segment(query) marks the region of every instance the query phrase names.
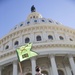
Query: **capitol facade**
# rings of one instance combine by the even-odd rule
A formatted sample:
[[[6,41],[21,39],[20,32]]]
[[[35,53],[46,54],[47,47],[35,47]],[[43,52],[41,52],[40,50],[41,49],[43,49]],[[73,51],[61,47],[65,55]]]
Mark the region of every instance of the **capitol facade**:
[[[30,42],[33,43],[32,50],[38,53],[40,55],[31,58],[31,59],[26,60],[22,62],[21,62],[23,73],[23,75],[35,75],[35,66],[37,65],[41,67],[41,72],[45,74],[46,75],[75,75],[75,30],[71,28],[65,26],[59,22],[55,21],[51,19],[47,19],[42,17],[42,15],[35,11],[31,11],[31,13],[30,13],[25,21],[20,23],[13,28],[9,33],[2,38],[0,40],[0,75],[20,75],[20,71],[18,63],[18,59],[17,57],[16,50],[17,48],[26,44]]]

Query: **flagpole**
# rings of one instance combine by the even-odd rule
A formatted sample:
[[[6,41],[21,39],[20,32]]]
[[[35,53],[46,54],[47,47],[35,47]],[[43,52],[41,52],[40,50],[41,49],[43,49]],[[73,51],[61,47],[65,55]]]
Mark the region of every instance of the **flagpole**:
[[[19,61],[19,66],[21,75],[23,75],[21,63]]]

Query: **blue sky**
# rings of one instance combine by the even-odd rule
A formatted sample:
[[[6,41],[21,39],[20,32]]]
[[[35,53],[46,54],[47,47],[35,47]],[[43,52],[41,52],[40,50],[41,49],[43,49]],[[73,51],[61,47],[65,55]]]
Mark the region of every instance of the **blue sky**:
[[[20,23],[21,22],[26,20],[27,16],[31,13],[30,9],[33,4],[36,8],[36,11],[40,13],[41,15],[42,13],[42,16],[46,18],[50,18],[59,22],[60,22],[66,26],[70,27],[75,29],[75,0],[0,0],[0,38],[1,38],[7,34],[8,34],[8,33],[15,25]]]

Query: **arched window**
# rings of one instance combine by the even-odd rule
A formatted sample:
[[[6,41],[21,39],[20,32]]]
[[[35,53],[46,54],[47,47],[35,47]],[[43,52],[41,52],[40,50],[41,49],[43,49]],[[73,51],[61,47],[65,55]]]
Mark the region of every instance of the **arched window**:
[[[20,24],[20,26],[23,26],[23,24]]]
[[[6,49],[8,49],[9,48],[8,44],[5,48]]]
[[[42,20],[42,22],[45,22],[45,20]]]
[[[50,23],[53,23],[51,22],[53,21],[49,20]]]
[[[45,71],[40,72],[44,74],[44,75],[48,75],[48,73],[49,72]]]
[[[28,20],[27,24],[31,23],[29,22]]]
[[[64,75],[64,72],[62,70],[58,70],[58,75]]]
[[[60,40],[64,40],[65,39],[61,36],[59,36]]]
[[[25,37],[25,43],[31,42],[29,41],[31,40],[27,37],[26,39]]]
[[[17,41],[15,41],[14,45],[19,45],[19,42]]]
[[[56,24],[59,24],[57,21]]]
[[[27,73],[26,75],[33,75],[31,73]]]
[[[72,41],[74,40],[70,38],[69,40]]]
[[[41,36],[38,35],[36,38],[37,41],[41,41]]]
[[[37,20],[34,20],[34,22],[37,22]]]
[[[48,39],[53,40],[53,36],[52,35],[48,35]]]
[[[13,28],[16,29],[17,29],[17,27]]]
[[[35,18],[35,16],[32,17]]]

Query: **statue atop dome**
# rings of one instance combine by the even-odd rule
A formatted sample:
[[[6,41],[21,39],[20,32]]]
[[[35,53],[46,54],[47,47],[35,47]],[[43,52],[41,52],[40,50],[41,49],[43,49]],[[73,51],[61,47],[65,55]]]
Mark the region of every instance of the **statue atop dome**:
[[[31,10],[31,12],[35,12],[36,10],[34,6],[35,5],[32,5]]]

